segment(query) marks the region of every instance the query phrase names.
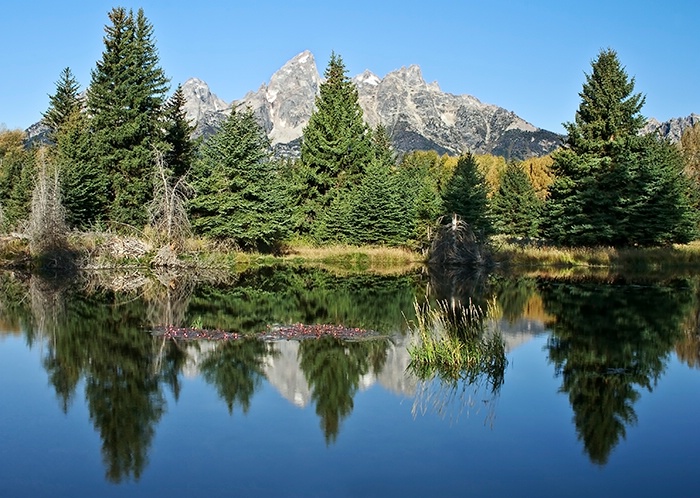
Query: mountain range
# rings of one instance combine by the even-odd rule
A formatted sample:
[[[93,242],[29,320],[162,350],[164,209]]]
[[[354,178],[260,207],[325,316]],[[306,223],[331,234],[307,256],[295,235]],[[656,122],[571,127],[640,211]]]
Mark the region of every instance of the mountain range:
[[[471,95],[456,95],[443,92],[436,82],[426,83],[418,65],[412,65],[390,72],[383,79],[368,70],[352,78],[358,90],[359,103],[363,110],[365,121],[373,128],[380,124],[386,127],[396,151],[402,153],[418,150],[430,150],[454,155],[469,151],[480,154],[487,153],[517,159],[548,154],[563,143],[564,136],[535,126],[512,112],[496,105],[483,103]],[[304,51],[291,59],[272,75],[269,82],[246,94],[243,98],[227,103],[215,95],[204,81],[194,78],[185,82],[182,87],[186,100],[185,110],[188,118],[196,125],[195,136],[207,136],[213,134],[234,108],[240,110],[250,107],[269,137],[277,156],[296,157],[299,153],[302,133],[314,109],[315,101],[322,79],[312,52]],[[700,121],[700,115],[692,114],[688,117],[676,118],[662,123],[653,118],[648,120],[643,132],[648,133],[656,132],[677,142],[684,130]]]
[[[564,142],[564,136],[535,126],[512,112],[496,105],[483,103],[471,95],[456,95],[443,92],[436,82],[426,83],[418,65],[412,65],[390,72],[383,79],[367,70],[353,78],[366,122],[373,128],[381,123],[387,129],[395,149],[400,154],[416,150],[434,150],[441,154],[457,155],[466,151],[503,156],[510,160],[549,154]],[[302,132],[315,108],[315,101],[322,79],[312,52],[304,51],[288,61],[255,91],[250,91],[241,99],[227,102],[215,95],[204,81],[192,77],[182,85],[186,115],[195,127],[194,137],[209,136],[215,133],[234,108],[240,110],[250,107],[270,139],[275,155],[279,157],[298,157],[300,150]],[[700,115],[692,114],[662,122],[650,117],[642,133],[658,133],[674,142],[679,141],[682,132],[700,121]],[[47,127],[39,122],[27,129],[28,143],[46,140]]]
[[[402,153],[417,150],[434,150],[439,153],[458,154],[467,151],[500,155],[510,158],[522,158],[547,154],[557,148],[562,142],[563,136],[536,127],[510,111],[498,106],[483,103],[471,95],[455,95],[441,91],[437,83],[426,83],[417,64],[391,72],[382,79],[368,70],[353,78],[366,123],[373,128],[380,124],[386,127],[396,151]],[[312,113],[322,79],[312,52],[304,51],[290,60],[274,73],[267,84],[228,104],[213,94],[206,83],[196,78],[188,79],[182,87],[186,100],[186,114],[196,126],[195,135],[206,136],[214,132],[233,109],[251,108],[269,137],[276,153],[281,156],[296,156],[299,152],[302,133]]]

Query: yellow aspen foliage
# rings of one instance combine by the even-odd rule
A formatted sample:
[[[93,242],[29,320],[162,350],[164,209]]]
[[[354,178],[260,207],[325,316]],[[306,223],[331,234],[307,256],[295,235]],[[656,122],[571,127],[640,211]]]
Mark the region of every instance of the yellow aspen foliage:
[[[550,154],[546,156],[530,158],[522,161],[521,165],[529,177],[538,198],[542,200],[546,199],[549,186],[554,182],[554,175],[552,171],[553,160]]]
[[[440,157],[439,165],[440,173],[442,174],[441,178],[449,178],[453,175],[460,156],[450,156],[446,154]]]
[[[501,178],[507,167],[507,162],[505,158],[501,156],[496,156],[489,154],[485,154],[481,155],[474,155],[478,166],[485,179],[487,187],[487,196],[490,198],[499,188]]]
[[[693,127],[686,129],[683,133],[679,144],[685,164],[685,170],[689,177],[693,179],[695,182],[700,183],[700,123],[696,123]]]
[[[22,130],[8,130],[4,131],[0,131],[0,161],[5,160],[10,161],[18,159],[24,152],[24,141],[25,135]]]

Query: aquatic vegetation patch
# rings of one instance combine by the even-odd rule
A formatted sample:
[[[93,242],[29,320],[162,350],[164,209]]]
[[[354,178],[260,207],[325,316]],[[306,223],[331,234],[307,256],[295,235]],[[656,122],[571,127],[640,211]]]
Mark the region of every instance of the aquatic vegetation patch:
[[[422,380],[438,377],[444,380],[456,381],[460,379],[472,383],[486,379],[494,392],[502,386],[507,359],[505,353],[505,344],[500,334],[486,331],[484,325],[484,312],[470,301],[467,306],[452,306],[448,301],[439,301],[435,307],[415,303],[416,321],[411,327],[417,341],[408,348],[411,360],[408,368]]]
[[[318,339],[324,337],[331,337],[343,340],[356,340],[381,337],[376,331],[331,324],[305,324],[299,323],[290,325],[270,325],[264,331],[252,334],[239,332],[191,327],[176,327],[172,325],[157,327],[152,330],[153,335],[169,339],[192,340],[219,340],[223,341],[245,339],[256,339],[266,341],[295,340]]]

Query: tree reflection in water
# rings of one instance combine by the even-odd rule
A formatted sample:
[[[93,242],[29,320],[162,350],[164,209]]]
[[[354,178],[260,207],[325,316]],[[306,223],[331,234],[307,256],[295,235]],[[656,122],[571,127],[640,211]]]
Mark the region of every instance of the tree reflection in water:
[[[248,412],[253,395],[260,388],[265,377],[264,370],[265,358],[274,354],[272,344],[252,338],[233,341],[221,342],[210,352],[206,355],[199,367],[205,380],[216,387],[219,395],[226,403],[229,413],[232,414],[235,405],[239,405],[244,414]]]
[[[691,311],[694,300],[691,288],[684,280],[664,284],[634,285],[619,285],[615,283],[541,281],[539,287],[547,311],[556,317],[550,325],[553,333],[547,344],[549,357],[562,381],[561,390],[568,394],[574,414],[574,422],[579,438],[592,462],[602,465],[606,463],[612,450],[626,435],[626,428],[637,421],[634,405],[640,396],[638,388],[652,389],[664,370],[670,352],[680,336],[681,324]]]
[[[166,390],[170,388],[177,402],[184,365],[191,359],[185,344],[153,337],[147,327],[166,324],[189,326],[195,318],[259,331],[264,324],[297,323],[337,323],[387,332],[403,330],[416,292],[416,277],[336,277],[317,270],[286,270],[280,273],[269,269],[239,275],[233,288],[224,283],[210,287],[177,279],[122,278],[138,287],[119,291],[105,283],[88,286],[39,279],[15,280],[5,274],[0,277],[0,306],[6,326],[23,331],[30,346],[39,340],[46,344],[42,361],[61,408],[66,413],[82,380],[85,384],[85,396],[90,420],[100,436],[107,477],[114,482],[140,478],[145,468],[156,428],[166,409]],[[572,405],[577,434],[591,460],[602,465],[636,418],[634,407],[640,388],[651,389],[663,371],[673,346],[682,360],[697,365],[698,291],[684,280],[646,285],[618,285],[609,283],[538,280],[536,290],[530,280],[498,281],[455,274],[450,277],[431,275],[433,297],[461,306],[471,300],[486,312],[494,302],[504,318],[513,321],[538,292],[553,334],[546,349]],[[386,340],[348,342],[328,337],[299,343],[298,362],[308,384],[326,443],[333,444],[354,405],[354,398],[367,374],[377,374],[384,368],[390,343]],[[231,413],[237,408],[246,413],[264,378],[265,358],[272,354],[275,346],[256,340],[221,343],[198,364],[204,378],[216,389]],[[486,417],[492,420],[503,374],[499,369],[440,381],[424,375],[414,408],[444,414],[483,408],[482,399],[489,399]],[[458,333],[461,340],[484,337],[483,321],[478,321],[477,333]]]
[[[63,411],[68,411],[80,381],[85,380],[85,395],[90,419],[102,440],[102,452],[108,480],[115,482],[140,477],[148,462],[148,452],[158,423],[167,408],[163,388],[170,388],[176,402],[180,395],[182,370],[189,360],[188,349],[199,346],[151,336],[146,329],[161,325],[187,326],[196,317],[208,319],[201,308],[202,298],[206,299],[208,309],[226,311],[220,317],[232,317],[235,323],[259,329],[266,324],[282,322],[283,317],[340,316],[350,324],[362,323],[366,319],[382,327],[393,327],[385,309],[400,317],[401,310],[393,304],[411,299],[413,282],[410,277],[336,278],[317,270],[296,273],[288,269],[279,273],[269,269],[233,275],[235,286],[228,280],[217,279],[214,288],[185,275],[165,274],[149,278],[142,274],[99,274],[87,281],[58,281],[32,277],[28,280],[16,280],[4,273],[0,283],[0,306],[10,327],[23,329],[30,345],[37,340],[46,340],[47,346],[43,364]],[[303,368],[312,390],[327,442],[336,439],[342,419],[352,411],[352,399],[364,374],[380,372],[386,358],[388,341],[348,343],[321,340],[301,346],[300,359],[306,358]],[[231,413],[237,405],[246,413],[263,379],[265,358],[275,354],[274,345],[257,340],[220,343],[197,365],[205,380],[215,387]],[[330,370],[326,372],[317,367],[329,360]],[[290,299],[306,304],[296,309]],[[254,304],[247,303],[251,295],[256,297]],[[315,282],[309,291],[309,278]]]
[[[299,364],[311,390],[317,413],[321,420],[321,426],[327,445],[336,441],[342,421],[353,411],[353,399],[360,385],[360,378],[368,373],[379,374],[384,365],[389,344],[388,340],[344,341],[331,336],[301,341],[299,349]]]

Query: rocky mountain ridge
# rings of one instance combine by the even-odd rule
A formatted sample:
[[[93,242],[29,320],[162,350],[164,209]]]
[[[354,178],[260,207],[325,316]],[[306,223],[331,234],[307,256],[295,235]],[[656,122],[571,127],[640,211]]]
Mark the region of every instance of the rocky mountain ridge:
[[[486,104],[469,95],[454,95],[441,91],[437,82],[425,83],[419,66],[414,65],[391,72],[382,79],[368,70],[353,78],[366,121],[372,127],[381,124],[385,126],[397,151],[401,153],[416,150],[435,150],[440,153],[459,154],[467,150],[477,153],[491,153],[517,158],[546,154],[560,145],[562,139],[560,135],[536,127],[510,111],[492,104]],[[297,155],[302,132],[314,109],[315,100],[322,80],[313,55],[305,50],[290,60],[272,76],[269,82],[223,109],[220,101],[200,80],[190,79],[182,85],[187,102],[186,114],[197,126],[196,135],[207,135],[234,109],[250,107],[267,133],[279,155]],[[211,95],[211,106],[207,102],[206,95]]]
[[[693,113],[686,117],[673,118],[664,122],[660,122],[653,118],[648,119],[646,124],[642,131],[644,133],[657,133],[661,136],[669,139],[674,143],[679,142],[684,131],[689,128],[700,122],[700,115]]]
[[[383,79],[367,70],[353,78],[365,119],[372,128],[381,123],[387,128],[395,148],[400,153],[416,150],[429,150],[456,155],[466,151],[491,154],[517,159],[547,154],[557,148],[565,138],[561,135],[538,128],[510,111],[495,105],[483,103],[471,95],[455,95],[442,92],[437,82],[425,83],[419,66],[411,65],[388,73]],[[314,109],[315,101],[322,80],[312,53],[306,50],[291,59],[256,90],[248,92],[243,98],[228,103],[212,92],[207,83],[197,78],[191,78],[182,85],[186,115],[195,126],[194,136],[209,136],[216,132],[233,109],[251,108],[271,140],[276,155],[296,157],[299,153],[302,133]],[[642,132],[659,134],[675,142],[679,141],[684,130],[700,122],[700,114],[691,114],[663,122],[650,117]],[[40,121],[27,128],[27,144],[47,142],[47,127]]]

